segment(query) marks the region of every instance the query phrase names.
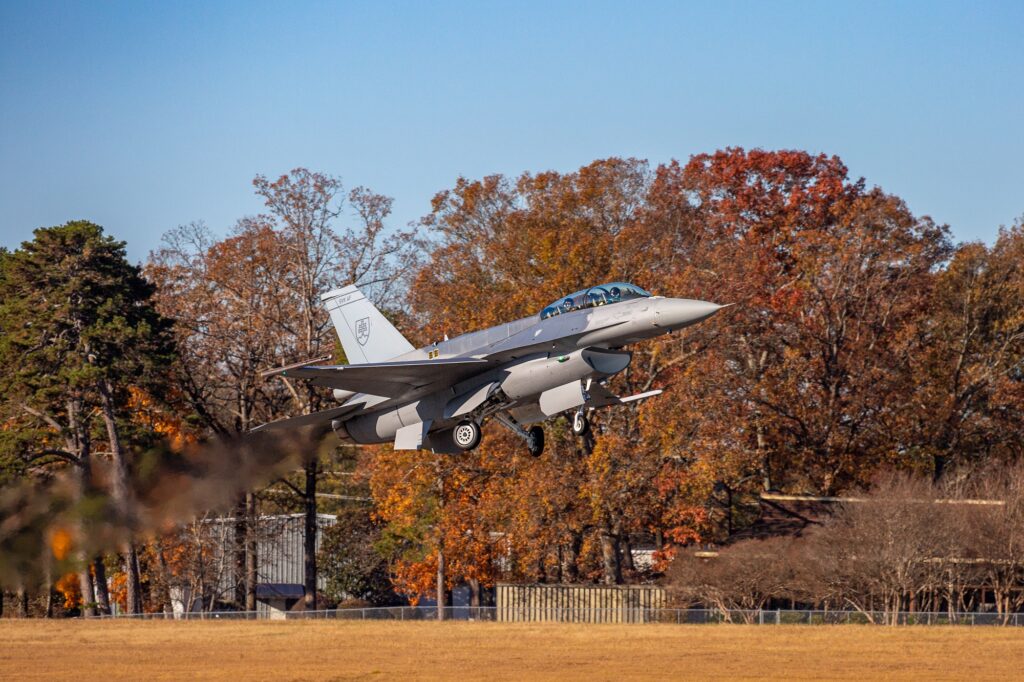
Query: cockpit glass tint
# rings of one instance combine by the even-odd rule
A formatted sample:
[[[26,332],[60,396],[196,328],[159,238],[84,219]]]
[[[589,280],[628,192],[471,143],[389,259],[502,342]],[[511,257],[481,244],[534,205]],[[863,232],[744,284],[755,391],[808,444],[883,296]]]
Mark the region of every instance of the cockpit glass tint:
[[[614,282],[593,287],[573,293],[558,300],[543,309],[540,315],[541,319],[546,319],[553,316],[586,308],[590,308],[638,298],[648,297],[652,294],[635,285],[622,282]]]

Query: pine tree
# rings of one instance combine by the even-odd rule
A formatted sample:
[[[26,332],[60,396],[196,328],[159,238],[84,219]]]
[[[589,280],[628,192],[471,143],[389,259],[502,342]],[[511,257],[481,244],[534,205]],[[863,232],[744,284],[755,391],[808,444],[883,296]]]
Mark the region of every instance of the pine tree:
[[[86,221],[74,221],[62,226],[36,229],[33,239],[0,260],[0,387],[3,413],[17,435],[0,441],[8,451],[7,459],[29,463],[45,456],[65,460],[80,469],[83,495],[89,493],[94,437],[106,438],[113,467],[110,493],[119,514],[131,518],[129,433],[126,429],[128,393],[132,385],[160,396],[159,382],[175,358],[169,323],[150,303],[154,288],[126,258],[124,243],[105,235],[101,227]],[[129,539],[122,545],[128,582],[128,611],[141,612],[140,581],[135,547]],[[89,572],[83,570],[82,582],[85,589]]]

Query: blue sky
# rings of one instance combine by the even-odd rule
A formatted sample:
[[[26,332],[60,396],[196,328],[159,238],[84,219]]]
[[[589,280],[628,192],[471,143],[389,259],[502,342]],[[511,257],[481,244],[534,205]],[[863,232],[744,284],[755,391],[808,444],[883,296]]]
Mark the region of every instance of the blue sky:
[[[905,198],[913,211],[950,224],[957,238],[992,240],[998,227],[1024,214],[1024,2],[539,3],[25,2],[0,1],[0,245],[15,246],[36,227],[89,218],[128,242],[132,259],[142,260],[167,229],[198,219],[223,233],[240,217],[261,210],[250,184],[255,173],[277,175],[299,165],[341,176],[348,187],[365,185],[395,198],[394,224],[403,224],[427,213],[431,196],[463,176],[574,168],[595,159],[615,155],[645,157],[655,163],[728,146],[805,149],[840,155],[854,174]]]

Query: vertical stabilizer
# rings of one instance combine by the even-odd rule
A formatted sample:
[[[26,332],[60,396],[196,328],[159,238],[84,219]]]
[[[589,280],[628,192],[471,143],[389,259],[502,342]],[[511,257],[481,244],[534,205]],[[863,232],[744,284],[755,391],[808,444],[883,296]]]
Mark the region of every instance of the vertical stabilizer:
[[[330,315],[350,365],[388,361],[415,349],[363,294],[354,284],[349,286],[323,294],[321,299]]]

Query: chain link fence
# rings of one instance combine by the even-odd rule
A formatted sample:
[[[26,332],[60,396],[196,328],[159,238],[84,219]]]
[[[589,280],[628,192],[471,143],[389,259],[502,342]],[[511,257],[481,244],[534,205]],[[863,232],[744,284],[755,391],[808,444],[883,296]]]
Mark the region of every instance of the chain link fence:
[[[1024,613],[999,614],[991,612],[883,612],[804,610],[739,610],[658,608],[654,609],[553,608],[545,609],[515,609],[492,607],[442,607],[443,614],[434,606],[404,606],[397,607],[354,608],[311,611],[291,611],[266,614],[253,611],[216,611],[210,612],[126,614],[94,617],[100,619],[235,621],[240,620],[315,620],[466,621],[602,623],[721,624],[786,625],[957,625],[1024,626]]]

